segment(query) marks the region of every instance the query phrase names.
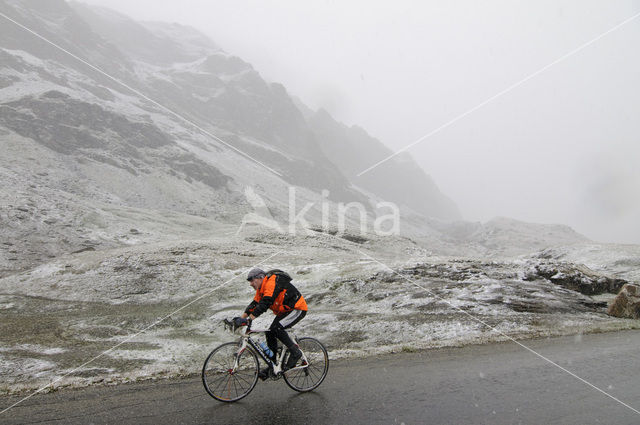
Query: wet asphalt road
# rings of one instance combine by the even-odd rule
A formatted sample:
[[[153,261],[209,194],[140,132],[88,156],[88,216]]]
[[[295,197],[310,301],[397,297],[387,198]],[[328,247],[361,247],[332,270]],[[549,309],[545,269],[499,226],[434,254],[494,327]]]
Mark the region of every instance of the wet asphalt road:
[[[63,391],[35,396],[0,416],[0,424],[52,423],[105,424],[292,424],[301,423],[324,424],[590,424],[640,424],[640,415],[523,349],[514,343],[489,345],[398,354],[364,359],[335,361],[331,365],[327,379],[315,392],[304,394],[296,394],[282,381],[260,382],[248,397],[234,404],[221,404],[206,394],[199,379],[167,380],[146,383]],[[523,343],[640,411],[640,331],[623,332],[536,340]],[[19,398],[0,398],[0,411]]]

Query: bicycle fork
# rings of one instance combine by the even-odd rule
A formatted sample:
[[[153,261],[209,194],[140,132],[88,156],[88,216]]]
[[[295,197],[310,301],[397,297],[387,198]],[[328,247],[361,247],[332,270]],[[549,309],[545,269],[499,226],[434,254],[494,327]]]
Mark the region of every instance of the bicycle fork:
[[[240,349],[235,353],[234,357],[234,361],[233,368],[228,370],[229,374],[233,375],[237,370],[239,365],[239,359],[240,355],[244,352],[247,346],[247,341],[243,339]]]

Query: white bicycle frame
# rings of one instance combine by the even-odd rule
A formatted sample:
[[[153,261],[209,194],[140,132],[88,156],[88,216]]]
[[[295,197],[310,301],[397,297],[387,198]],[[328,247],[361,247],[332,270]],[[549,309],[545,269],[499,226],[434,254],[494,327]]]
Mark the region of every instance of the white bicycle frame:
[[[283,366],[284,354],[281,354],[278,359],[278,353],[275,353],[276,358],[274,363],[266,357],[259,345],[250,338],[250,334],[264,333],[268,331],[268,329],[250,329],[247,331],[248,327],[243,327],[240,332],[241,333],[242,343],[236,354],[234,362],[233,371],[235,372],[238,367],[238,360],[240,355],[250,346],[259,354],[266,363],[272,365],[274,374],[276,376],[283,372]],[[309,363],[305,354],[301,349],[303,364],[288,370],[293,370],[304,369],[308,367]],[[297,338],[293,334],[293,340],[297,345]],[[286,352],[283,348],[282,353]]]

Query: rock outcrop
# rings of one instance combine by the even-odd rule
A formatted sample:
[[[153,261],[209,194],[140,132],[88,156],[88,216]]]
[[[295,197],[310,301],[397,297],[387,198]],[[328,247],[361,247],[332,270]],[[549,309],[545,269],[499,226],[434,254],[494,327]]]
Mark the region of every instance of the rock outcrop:
[[[524,280],[534,280],[541,277],[550,281],[553,283],[589,296],[605,293],[616,293],[628,282],[623,279],[606,276],[595,271],[584,265],[561,262],[545,262],[534,265],[525,275]]]
[[[640,285],[632,284],[627,284],[622,287],[620,292],[608,308],[608,314],[614,317],[640,319]]]

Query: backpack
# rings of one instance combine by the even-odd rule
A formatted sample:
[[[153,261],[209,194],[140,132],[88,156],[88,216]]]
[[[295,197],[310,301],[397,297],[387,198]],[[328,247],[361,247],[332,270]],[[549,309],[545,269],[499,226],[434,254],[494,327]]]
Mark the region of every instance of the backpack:
[[[283,302],[283,306],[287,307],[292,311],[296,303],[301,297],[301,293],[297,289],[291,282],[293,280],[289,274],[279,269],[273,269],[265,273],[267,278],[273,275],[276,275],[276,288],[278,288],[281,290],[286,290],[285,296]],[[278,292],[281,292],[277,289],[275,290]]]
[[[286,290],[287,288],[292,280],[293,280],[289,274],[279,269],[273,269],[266,272],[266,276],[267,278],[273,275],[276,275],[276,283],[279,284],[283,285],[283,286]]]

